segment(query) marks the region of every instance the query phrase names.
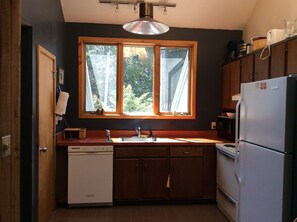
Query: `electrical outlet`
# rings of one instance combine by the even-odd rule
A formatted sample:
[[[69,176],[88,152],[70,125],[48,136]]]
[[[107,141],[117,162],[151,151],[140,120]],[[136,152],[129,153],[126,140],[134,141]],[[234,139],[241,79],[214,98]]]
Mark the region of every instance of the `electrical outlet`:
[[[211,122],[211,129],[214,130],[216,129],[216,122]]]
[[[5,136],[3,136],[2,139],[1,147],[2,153],[2,158],[4,158],[11,155],[11,136],[9,135]]]

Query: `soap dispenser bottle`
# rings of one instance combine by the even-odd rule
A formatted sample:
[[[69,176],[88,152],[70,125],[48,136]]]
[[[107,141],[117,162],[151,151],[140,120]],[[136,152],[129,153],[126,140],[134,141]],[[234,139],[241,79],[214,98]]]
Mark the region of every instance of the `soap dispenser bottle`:
[[[106,137],[107,135],[106,141],[109,142],[110,142],[110,130],[106,129]]]

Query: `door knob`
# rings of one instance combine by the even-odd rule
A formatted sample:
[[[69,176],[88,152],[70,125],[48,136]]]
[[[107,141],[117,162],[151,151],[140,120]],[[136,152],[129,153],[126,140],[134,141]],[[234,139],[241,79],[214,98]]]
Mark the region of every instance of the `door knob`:
[[[47,151],[47,147],[39,147],[39,150],[42,152],[46,152]]]

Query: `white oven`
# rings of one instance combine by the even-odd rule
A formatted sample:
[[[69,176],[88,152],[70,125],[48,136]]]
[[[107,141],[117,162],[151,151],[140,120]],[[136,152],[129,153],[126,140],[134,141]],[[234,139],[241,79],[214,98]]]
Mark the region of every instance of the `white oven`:
[[[234,173],[235,153],[235,144],[216,144],[217,152],[217,176],[216,180],[217,184],[217,201],[218,207],[225,215],[228,219],[232,221],[236,221],[236,212],[238,197],[238,189],[239,187]]]

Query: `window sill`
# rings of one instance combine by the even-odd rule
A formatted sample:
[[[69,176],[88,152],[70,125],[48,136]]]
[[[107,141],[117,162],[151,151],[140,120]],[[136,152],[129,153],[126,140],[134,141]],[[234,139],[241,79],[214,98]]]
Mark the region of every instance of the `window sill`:
[[[196,119],[196,116],[194,115],[184,115],[180,114],[174,115],[167,115],[169,114],[163,115],[136,115],[118,114],[112,114],[108,113],[97,115],[99,114],[93,113],[84,113],[79,115],[79,118],[84,119],[170,119],[183,120]]]

